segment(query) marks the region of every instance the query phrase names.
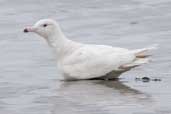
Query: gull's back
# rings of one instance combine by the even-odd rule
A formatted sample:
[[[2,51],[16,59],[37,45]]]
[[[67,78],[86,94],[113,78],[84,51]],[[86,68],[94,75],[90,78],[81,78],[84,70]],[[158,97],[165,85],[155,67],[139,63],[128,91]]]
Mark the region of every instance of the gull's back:
[[[129,63],[135,59],[135,55],[131,53],[130,52],[128,49],[120,48],[115,48],[110,46],[100,45],[86,45],[86,44],[84,45],[78,49],[77,49],[70,55],[69,55],[62,60],[61,65],[64,74],[68,76],[70,78],[81,79],[85,79],[96,78],[104,75],[114,70],[116,70],[117,71],[120,65],[127,64]]]

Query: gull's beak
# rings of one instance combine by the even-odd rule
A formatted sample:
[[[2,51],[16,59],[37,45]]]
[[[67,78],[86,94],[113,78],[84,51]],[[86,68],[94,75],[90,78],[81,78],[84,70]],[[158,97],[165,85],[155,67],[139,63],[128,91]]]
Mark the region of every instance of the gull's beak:
[[[27,27],[23,30],[25,33],[30,32],[34,32],[35,31],[35,27]]]

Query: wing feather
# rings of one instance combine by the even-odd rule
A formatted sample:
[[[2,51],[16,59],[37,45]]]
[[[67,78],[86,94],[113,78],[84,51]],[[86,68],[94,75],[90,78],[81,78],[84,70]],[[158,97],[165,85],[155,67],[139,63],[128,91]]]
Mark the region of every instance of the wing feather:
[[[129,50],[122,48],[114,48],[109,46],[99,45],[87,45],[83,47],[74,52],[73,54],[65,58],[62,62],[62,67],[64,73],[70,75],[68,76],[74,77],[78,79],[82,79],[93,78],[100,76],[102,76],[114,70],[118,70],[121,65],[130,63],[135,59],[135,55],[129,52]]]

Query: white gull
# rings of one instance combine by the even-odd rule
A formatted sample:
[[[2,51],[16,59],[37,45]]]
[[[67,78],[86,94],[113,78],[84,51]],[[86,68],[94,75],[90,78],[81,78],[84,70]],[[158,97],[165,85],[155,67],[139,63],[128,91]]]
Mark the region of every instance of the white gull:
[[[41,36],[47,41],[49,45],[55,49],[55,53],[57,54],[57,62],[59,70],[63,75],[66,80],[81,79],[88,79],[101,78],[106,79],[117,78],[120,74],[129,70],[135,67],[145,63],[148,63],[149,61],[147,52],[151,50],[156,48],[156,46],[153,46],[145,48],[132,50],[127,49],[123,48],[115,47],[104,45],[99,45],[85,44],[77,42],[70,40],[64,35],[59,26],[57,22],[51,19],[42,19],[30,27],[26,27],[23,32],[34,32]]]

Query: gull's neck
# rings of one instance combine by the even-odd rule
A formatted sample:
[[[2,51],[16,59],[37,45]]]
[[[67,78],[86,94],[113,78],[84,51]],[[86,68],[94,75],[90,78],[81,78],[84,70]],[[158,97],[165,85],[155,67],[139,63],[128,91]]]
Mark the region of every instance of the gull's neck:
[[[46,39],[49,45],[50,46],[54,48],[59,48],[63,45],[68,41],[70,40],[68,39],[67,39],[60,29],[59,30],[55,30],[53,34],[47,37]]]
[[[60,59],[60,55],[62,57],[68,54],[73,52],[73,51],[81,46],[81,44],[68,39],[63,33],[60,29],[59,27],[58,30],[54,31],[54,33],[47,38],[46,39],[49,45],[54,49],[57,54],[57,55]]]

